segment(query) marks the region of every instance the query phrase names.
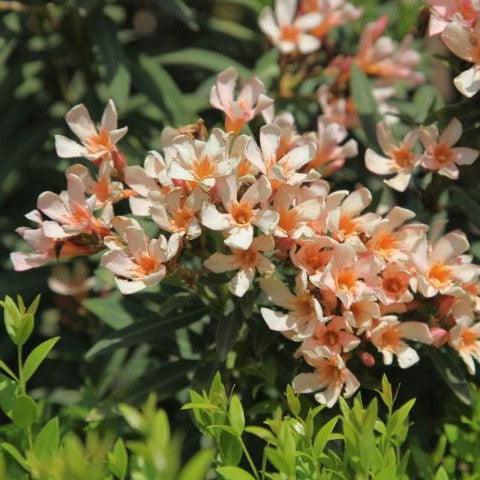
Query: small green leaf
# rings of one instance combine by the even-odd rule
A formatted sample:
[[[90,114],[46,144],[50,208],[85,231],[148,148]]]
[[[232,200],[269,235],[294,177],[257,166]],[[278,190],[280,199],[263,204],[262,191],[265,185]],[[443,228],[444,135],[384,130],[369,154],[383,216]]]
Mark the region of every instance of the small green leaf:
[[[230,404],[228,414],[230,424],[238,435],[242,435],[245,427],[245,418],[243,408],[240,400],[237,395],[233,395],[230,401]]]
[[[23,377],[24,381],[28,381],[48,355],[52,349],[58,341],[60,337],[54,337],[45,341],[33,349],[28,356],[25,362],[23,370]]]
[[[315,437],[314,444],[314,448],[317,455],[320,456],[324,451],[326,445],[328,441],[332,440],[331,436],[334,429],[338,421],[338,417],[334,417],[328,422],[320,429]]]
[[[13,407],[15,403],[17,396],[17,383],[11,379],[5,376],[0,374],[0,407],[7,416],[11,418]]]
[[[210,468],[215,452],[213,449],[206,449],[199,452],[189,460],[182,470],[178,479],[179,480],[204,480]]]
[[[24,469],[28,472],[30,471],[30,467],[27,462],[27,461],[17,449],[15,446],[7,442],[1,443],[1,447],[13,457],[19,464]]]
[[[437,471],[434,480],[449,480],[447,473],[443,467],[440,467]]]
[[[59,425],[58,418],[55,417],[48,422],[41,430],[35,439],[34,444],[34,450],[37,457],[41,460],[47,460],[52,457],[57,453],[59,445]]]
[[[12,420],[19,428],[27,429],[32,426],[36,419],[37,413],[37,408],[35,403],[32,398],[27,395],[20,395],[15,401],[13,406],[12,413]]]
[[[14,372],[8,367],[4,361],[0,359],[0,369],[1,369],[5,372],[13,379],[17,381],[18,381],[18,379]]]
[[[193,12],[182,0],[157,0],[156,5],[167,14],[172,16],[176,18],[185,24],[191,29],[196,31],[198,28]]]
[[[218,467],[216,470],[222,477],[225,480],[255,480],[253,476],[244,470],[238,467],[228,466],[223,467]]]
[[[115,444],[112,451],[108,453],[108,467],[111,473],[119,480],[124,480],[126,476],[128,467],[128,455],[124,443],[122,439],[118,439]]]
[[[242,324],[243,317],[240,309],[235,309],[226,317],[217,318],[217,321],[215,337],[215,342],[218,355],[220,360],[224,361],[228,353],[230,352],[236,341]]]
[[[295,393],[291,385],[287,385],[286,395],[287,403],[291,412],[296,416],[300,415],[301,407],[300,401],[298,397]]]

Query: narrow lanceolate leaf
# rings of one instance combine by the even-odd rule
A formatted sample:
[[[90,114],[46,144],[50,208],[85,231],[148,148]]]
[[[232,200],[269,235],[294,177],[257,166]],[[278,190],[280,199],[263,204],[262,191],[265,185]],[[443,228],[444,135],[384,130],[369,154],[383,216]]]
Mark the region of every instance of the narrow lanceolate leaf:
[[[58,418],[56,417],[48,422],[41,430],[35,439],[34,444],[34,450],[37,457],[42,460],[47,460],[55,455],[58,450],[59,444],[59,427]]]
[[[33,349],[31,353],[28,356],[25,362],[23,372],[23,377],[25,381],[29,380],[41,364],[46,358],[52,349],[58,341],[60,337],[55,337],[45,341]]]
[[[155,5],[161,10],[165,13],[179,20],[188,26],[191,30],[198,30],[198,26],[195,19],[193,11],[181,0],[155,0]]]
[[[187,109],[182,93],[174,81],[162,66],[158,58],[150,57],[143,55],[139,59],[140,67],[134,71],[135,81],[136,87],[144,93],[152,103],[162,110],[171,124],[175,126],[179,126],[193,120],[192,112]]]
[[[223,361],[236,342],[242,323],[243,317],[239,308],[231,312],[228,316],[217,318],[216,332],[215,339],[216,347],[219,358]]]
[[[465,374],[465,369],[458,363],[458,359],[450,350],[442,350],[435,348],[428,348],[426,350],[434,365],[441,377],[460,401],[467,405],[471,405],[471,397],[468,383]]]
[[[13,457],[18,463],[24,469],[27,471],[30,471],[30,467],[25,459],[15,446],[7,442],[1,443],[1,447]]]
[[[156,59],[163,65],[181,65],[201,68],[215,72],[219,72],[231,66],[233,66],[239,73],[241,75],[246,78],[250,76],[250,72],[243,66],[227,56],[212,51],[195,48],[187,48],[182,50],[178,50],[170,53],[159,55]]]
[[[128,466],[128,455],[124,443],[122,439],[118,439],[116,442],[112,451],[108,453],[108,467],[114,476],[119,480],[124,480],[126,477]]]
[[[11,378],[17,380],[17,377],[13,371],[6,365],[4,361],[0,359],[0,369],[7,373]]]
[[[375,149],[379,149],[376,138],[377,108],[377,103],[372,92],[372,86],[370,81],[362,70],[353,64],[350,83],[351,92],[355,105],[365,136],[365,140],[368,146]]]
[[[204,480],[210,468],[215,452],[213,449],[206,449],[199,452],[193,457],[189,460],[181,472],[178,480]]]
[[[171,318],[165,319],[159,317],[155,320],[148,320],[135,323],[127,327],[116,331],[100,340],[86,353],[85,358],[88,360],[98,355],[103,355],[122,347],[125,347],[153,341],[163,337],[167,337],[177,330],[187,326],[201,319],[207,311],[205,307],[177,315],[172,314]]]
[[[233,395],[230,401],[230,404],[228,414],[229,421],[231,426],[235,431],[238,435],[242,435],[245,427],[245,418],[243,408],[240,400],[237,395]]]

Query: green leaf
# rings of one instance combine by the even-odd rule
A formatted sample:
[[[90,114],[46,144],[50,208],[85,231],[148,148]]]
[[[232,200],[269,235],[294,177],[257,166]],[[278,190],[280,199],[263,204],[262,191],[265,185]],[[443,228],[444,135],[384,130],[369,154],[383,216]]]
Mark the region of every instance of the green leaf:
[[[158,58],[149,57],[145,55],[141,55],[139,59],[140,68],[135,70],[136,80],[136,86],[159,108],[165,113],[169,121],[174,126],[179,126],[194,120],[192,111],[188,111],[182,93],[174,81],[162,66]]]
[[[253,476],[244,470],[238,467],[228,466],[223,467],[219,467],[215,470],[223,477],[224,480],[255,480]]]
[[[218,357],[219,355],[220,360],[224,361],[227,355],[234,345],[237,339],[242,323],[243,317],[241,313],[241,309],[236,308],[226,317],[218,318],[216,319],[217,323],[216,328],[215,341]]]
[[[162,337],[167,337],[177,330],[197,321],[203,317],[207,310],[206,308],[202,308],[194,310],[174,316],[174,315],[167,319],[158,318],[157,320],[148,320],[140,321],[120,330],[118,330],[100,340],[92,346],[85,356],[88,361],[98,355],[104,355],[118,348],[130,346],[145,342],[154,341]]]
[[[41,430],[35,439],[34,444],[34,450],[37,457],[41,460],[47,460],[52,457],[57,453],[59,446],[59,425],[58,418],[56,417],[48,422]]]
[[[251,75],[248,69],[239,63],[230,58],[219,53],[207,50],[195,48],[187,48],[182,50],[178,50],[174,52],[163,54],[155,58],[163,65],[181,65],[202,68],[217,73],[231,66],[235,68],[242,77],[247,78]]]
[[[360,68],[353,64],[350,85],[352,95],[366,138],[367,146],[378,150],[378,145],[376,137],[377,109],[377,103],[373,95],[371,82]]]
[[[324,451],[326,445],[331,438],[332,433],[338,421],[338,417],[334,417],[324,425],[318,432],[315,437],[314,444],[314,448],[317,455],[320,456]]]
[[[434,480],[449,480],[447,473],[443,467],[440,467],[437,471]]]
[[[23,380],[28,381],[48,355],[60,338],[61,337],[55,337],[45,341],[33,349],[28,356],[25,362],[23,370]]]
[[[0,407],[5,414],[6,415],[11,418],[13,407],[15,403],[17,396],[17,383],[11,379],[5,376],[0,374]]]
[[[124,443],[122,439],[118,439],[115,444],[112,451],[108,453],[108,467],[110,471],[116,478],[120,480],[124,480],[126,476],[128,467],[128,455]]]
[[[301,405],[300,401],[298,397],[295,393],[291,385],[287,385],[286,395],[287,403],[291,412],[297,417],[300,413],[301,409]]]
[[[5,372],[13,379],[17,381],[18,381],[18,379],[14,372],[8,367],[4,361],[0,359],[0,369],[1,369]]]
[[[134,319],[129,313],[125,307],[125,303],[123,301],[123,296],[119,294],[114,294],[104,298],[93,298],[84,300],[82,304],[85,308],[99,318],[104,323],[114,329],[123,328],[135,322]]]
[[[229,409],[228,414],[230,424],[239,436],[243,433],[245,426],[245,418],[243,408],[240,400],[238,395],[233,395],[230,401]]]
[[[176,18],[188,26],[191,30],[198,30],[198,26],[195,20],[193,12],[182,0],[156,0],[156,4],[159,9],[163,11],[167,14],[172,16]]]
[[[429,348],[425,348],[434,365],[441,377],[460,401],[467,405],[471,405],[471,397],[469,387],[465,375],[465,370],[458,364],[458,358],[450,351],[445,349]]]
[[[184,467],[181,472],[178,480],[204,480],[209,470],[212,463],[213,458],[215,454],[215,450],[211,449],[204,449],[191,458]]]
[[[454,205],[464,212],[468,219],[478,228],[480,228],[480,204],[477,203],[471,193],[467,190],[453,185],[450,189],[451,194],[450,196],[451,200],[451,204]]]
[[[12,413],[11,417],[13,422],[20,428],[27,429],[32,426],[36,419],[37,415],[37,408],[35,403],[32,398],[27,395],[20,395],[15,401],[13,406]]]
[[[30,471],[30,467],[27,462],[27,461],[17,449],[15,446],[7,442],[5,442],[1,444],[2,448],[12,456],[18,463],[24,469],[28,472]]]

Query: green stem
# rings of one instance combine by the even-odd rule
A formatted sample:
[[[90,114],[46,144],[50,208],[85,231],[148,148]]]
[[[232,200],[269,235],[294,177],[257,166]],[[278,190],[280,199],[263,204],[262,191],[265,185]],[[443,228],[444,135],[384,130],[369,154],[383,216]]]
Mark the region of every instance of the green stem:
[[[17,352],[18,374],[20,392],[23,394],[27,393],[26,392],[26,382],[24,381],[23,368],[23,363],[22,346],[20,345],[18,346],[17,347]]]
[[[255,465],[250,455],[242,438],[240,437],[239,436],[240,443],[241,441],[242,448],[249,464],[256,479],[260,480],[260,477]]]

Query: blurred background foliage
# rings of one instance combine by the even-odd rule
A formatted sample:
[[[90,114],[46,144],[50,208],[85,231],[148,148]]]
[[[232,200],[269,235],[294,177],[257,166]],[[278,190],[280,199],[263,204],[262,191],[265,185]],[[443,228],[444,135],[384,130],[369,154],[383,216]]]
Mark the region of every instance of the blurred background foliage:
[[[128,125],[129,133],[121,146],[131,164],[142,163],[147,150],[160,148],[160,133],[164,127],[195,123],[200,116],[209,127],[220,121],[220,115],[209,108],[209,92],[216,75],[228,66],[235,66],[243,79],[257,74],[282,107],[294,111],[300,130],[313,128],[320,108],[313,95],[321,80],[321,72],[301,86],[299,97],[279,98],[279,59],[257,28],[257,17],[267,0],[68,0],[64,1],[0,1],[0,233],[1,268],[0,295],[21,293],[27,301],[42,292],[43,321],[38,336],[59,334],[62,338],[52,359],[48,360],[32,385],[37,398],[49,393],[48,409],[64,408],[63,414],[74,428],[78,420],[108,421],[110,407],[118,402],[140,403],[153,390],[186,432],[192,429],[187,416],[174,413],[179,400],[184,402],[186,386],[208,384],[214,372],[220,369],[228,386],[238,385],[250,418],[272,411],[293,375],[292,349],[265,328],[250,294],[239,302],[228,300],[219,276],[206,277],[200,284],[187,286],[172,280],[127,300],[106,290],[113,282],[101,269],[94,274],[103,282],[88,299],[76,299],[55,295],[46,288],[50,267],[13,274],[7,254],[21,245],[13,230],[24,222],[23,215],[34,207],[37,195],[44,190],[61,191],[64,187],[63,172],[69,163],[56,158],[52,135],[66,132],[63,116],[74,104],[84,102],[97,120],[108,98],[115,98],[122,125]],[[478,188],[480,164],[465,168],[458,183],[432,182],[427,190],[414,189],[400,196],[367,175],[360,155],[337,174],[334,186],[351,188],[361,182],[373,189],[376,205],[394,203],[416,210],[420,220],[430,223],[449,218],[448,229],[462,227],[472,241],[474,254],[480,258],[480,194]],[[435,86],[423,86],[414,93],[400,90],[396,104],[401,113],[400,131],[412,122],[447,121],[454,114],[464,122],[469,146],[479,148],[478,125],[480,109],[456,99],[448,87],[450,80],[438,59],[433,72],[427,68],[438,47],[429,45],[421,50],[425,57],[424,68]],[[427,446],[434,446],[439,418],[461,412],[465,408],[432,367],[445,364],[445,358],[432,358],[402,373],[392,368],[387,374],[403,385],[399,396],[419,399],[412,414],[415,424],[413,429]],[[421,39],[423,27],[418,2],[411,0],[394,1],[356,0],[364,8],[365,16],[346,30],[335,32],[344,52],[354,51],[362,25],[384,13],[392,22],[388,33],[399,40],[409,32]],[[453,366],[445,375],[465,393],[467,387]],[[212,301],[206,305],[198,297],[199,288],[213,292]],[[0,342],[3,359],[13,354],[3,337]],[[372,368],[372,379],[362,381],[373,388],[380,375]],[[428,184],[429,176],[416,178],[417,187]],[[451,106],[443,107],[446,94]],[[195,443],[193,434],[186,439]]]

